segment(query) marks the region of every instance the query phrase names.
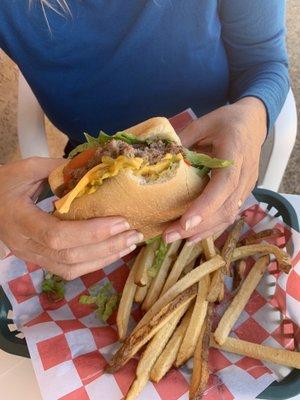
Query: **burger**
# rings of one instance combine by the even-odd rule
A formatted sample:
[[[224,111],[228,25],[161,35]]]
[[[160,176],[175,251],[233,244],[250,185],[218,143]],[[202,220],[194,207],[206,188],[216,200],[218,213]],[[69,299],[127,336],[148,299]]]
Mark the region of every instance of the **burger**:
[[[155,117],[111,136],[101,132],[97,138],[85,133],[86,143],[81,144],[72,151],[65,163],[51,173],[49,177],[49,183],[52,190],[59,198],[55,202],[55,215],[59,218],[65,220],[78,220],[98,217],[121,216],[127,219],[131,227],[143,233],[146,239],[160,235],[169,223],[182,215],[187,209],[195,198],[201,194],[209,179],[209,171],[213,168],[221,168],[231,165],[230,161],[216,159],[187,149],[182,146],[180,139],[167,119],[162,117]]]

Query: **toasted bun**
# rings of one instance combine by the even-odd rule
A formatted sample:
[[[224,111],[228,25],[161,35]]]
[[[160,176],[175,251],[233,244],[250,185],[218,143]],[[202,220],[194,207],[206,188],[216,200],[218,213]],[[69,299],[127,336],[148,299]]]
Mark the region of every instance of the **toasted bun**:
[[[74,200],[68,213],[60,213],[56,210],[55,214],[59,219],[70,220],[88,219],[95,217],[121,216],[127,219],[131,227],[143,233],[146,240],[162,233],[169,223],[182,215],[194,200],[203,190],[208,181],[208,177],[200,177],[195,168],[188,166],[182,159],[171,173],[152,183],[145,183],[144,179],[134,176],[130,170],[123,171],[116,176],[105,180],[95,193],[84,195]],[[180,140],[169,121],[165,118],[157,117],[148,120],[129,129],[127,131],[142,138],[155,137],[167,138],[181,145]],[[53,171],[49,177],[49,183],[53,192],[63,183],[63,165]]]

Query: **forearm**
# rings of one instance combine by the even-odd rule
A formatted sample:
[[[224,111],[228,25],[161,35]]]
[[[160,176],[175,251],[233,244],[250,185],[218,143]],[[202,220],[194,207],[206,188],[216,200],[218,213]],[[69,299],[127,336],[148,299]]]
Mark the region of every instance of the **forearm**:
[[[281,110],[287,95],[289,88],[289,79],[287,66],[279,62],[267,62],[260,65],[254,66],[244,71],[237,74],[233,74],[230,84],[229,97],[230,102],[236,102],[236,101],[249,96],[258,98],[265,106],[267,113],[267,126],[272,127],[275,122],[277,117]]]

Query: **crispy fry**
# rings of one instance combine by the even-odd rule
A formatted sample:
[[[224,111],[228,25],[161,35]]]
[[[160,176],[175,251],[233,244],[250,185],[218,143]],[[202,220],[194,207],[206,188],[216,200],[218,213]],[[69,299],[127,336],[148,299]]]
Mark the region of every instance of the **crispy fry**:
[[[148,289],[149,285],[145,285],[147,286],[137,286],[134,301],[137,303],[142,303],[144,300],[146,296]],[[150,285],[150,282],[149,283]]]
[[[234,271],[233,278],[233,284],[232,289],[233,291],[237,290],[244,279],[244,276],[246,268],[246,263],[244,259],[240,260],[233,270]]]
[[[167,278],[163,288],[161,294],[162,295],[172,286],[176,283],[185,267],[191,262],[195,260],[202,252],[202,246],[198,244],[190,245],[186,242],[183,247],[172,268],[168,277]]]
[[[227,239],[222,249],[221,254],[225,261],[226,263],[224,268],[223,266],[223,271],[226,271],[226,275],[230,275],[230,265],[232,261],[233,253],[236,247],[241,232],[244,224],[244,220],[242,218],[235,222],[235,223],[227,238]]]
[[[146,314],[145,314],[136,327],[134,331],[144,325],[160,311],[162,307],[163,307],[171,301],[182,292],[197,282],[206,275],[207,275],[220,268],[225,264],[224,260],[218,255],[212,259],[206,262],[195,268],[181,279],[174,284],[164,295],[160,297]]]
[[[134,280],[136,272],[140,265],[141,251],[137,256],[132,266],[126,282],[124,287],[118,309],[117,316],[116,320],[119,338],[121,341],[125,339],[127,332],[128,325],[130,314],[136,291],[137,286],[135,285]]]
[[[300,352],[286,350],[284,349],[279,349],[242,340],[236,339],[228,336],[223,345],[218,345],[214,339],[213,335],[211,335],[210,344],[212,347],[226,351],[261,360],[267,361],[281,365],[283,365],[294,368],[300,369]]]
[[[182,341],[189,323],[192,313],[193,308],[190,308],[175,331],[170,340],[161,354],[154,365],[150,375],[150,379],[154,382],[159,382],[171,368],[173,364],[176,359],[177,353]]]
[[[194,361],[193,370],[190,389],[189,399],[194,400],[201,399],[202,395],[206,388],[209,378],[208,359],[210,340],[211,331],[212,327],[213,311],[214,304],[210,303],[207,310],[207,314],[199,337],[194,355]]]
[[[140,393],[149,380],[151,370],[157,359],[160,355],[173,333],[178,323],[188,308],[188,303],[186,306],[176,311],[173,316],[156,334],[149,343],[146,348],[139,361],[136,371],[136,378],[132,384],[124,400],[134,400]]]
[[[179,240],[171,244],[167,252],[164,260],[156,276],[152,280],[148,290],[144,301],[142,307],[143,310],[148,310],[155,302],[159,296],[165,283],[169,270],[172,264],[182,241]]]
[[[267,229],[259,232],[255,232],[251,234],[246,238],[240,241],[239,244],[241,245],[245,245],[256,244],[265,239],[277,238],[282,237],[284,236],[284,232],[283,232],[276,228],[271,228],[273,229]]]
[[[234,324],[240,315],[249,300],[251,295],[257,286],[261,279],[269,264],[270,260],[269,256],[264,256],[258,260],[252,268],[248,275],[245,279],[240,289],[227,309],[223,315],[214,334],[214,337],[217,343],[223,344],[228,336]]]
[[[207,311],[208,302],[206,300],[208,290],[210,281],[208,274],[198,282],[198,291],[196,300],[190,321],[177,355],[177,357],[174,366],[179,367],[185,363],[188,359],[192,357],[195,351],[196,346]]]
[[[209,260],[214,257],[217,253],[215,248],[214,241],[214,240],[212,236],[202,240],[201,242],[206,260]]]
[[[213,273],[209,289],[207,296],[207,301],[212,302],[214,302],[218,300],[219,296],[222,291],[223,285],[223,274],[221,270],[222,269],[219,269]]]
[[[148,322],[131,333],[125,340],[121,348],[116,352],[111,361],[107,372],[115,372],[129,361],[141,348],[145,344],[173,317],[177,310],[181,309],[191,302],[193,298],[195,298],[197,291],[197,285],[194,284],[178,295],[160,309]]]
[[[153,263],[155,257],[155,253],[157,249],[159,244],[159,243],[158,239],[153,242],[145,246],[141,249],[141,253],[142,253],[139,260],[140,265],[136,272],[135,279],[134,281],[136,285],[141,286],[145,286],[148,284],[150,277],[148,273],[148,269],[150,268]]]
[[[188,263],[182,272],[182,274],[180,275],[180,279],[181,278],[189,273],[194,268],[196,260],[192,260],[189,264]]]
[[[280,268],[283,272],[288,273],[291,267],[291,260],[288,254],[274,245],[266,244],[254,244],[250,245],[238,247],[234,250],[233,255],[232,261],[234,261],[254,255],[260,253],[273,254],[276,258],[278,262]]]

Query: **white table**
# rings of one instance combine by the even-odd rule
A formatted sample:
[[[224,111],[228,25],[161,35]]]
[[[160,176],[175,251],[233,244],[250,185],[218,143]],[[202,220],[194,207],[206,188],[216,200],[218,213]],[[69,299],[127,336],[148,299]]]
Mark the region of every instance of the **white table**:
[[[38,386],[30,360],[20,357],[8,354],[0,350],[0,399],[15,400],[42,400]],[[299,217],[300,215],[300,195],[283,195],[286,197],[294,207]],[[289,400],[300,400],[300,395],[299,395]]]

